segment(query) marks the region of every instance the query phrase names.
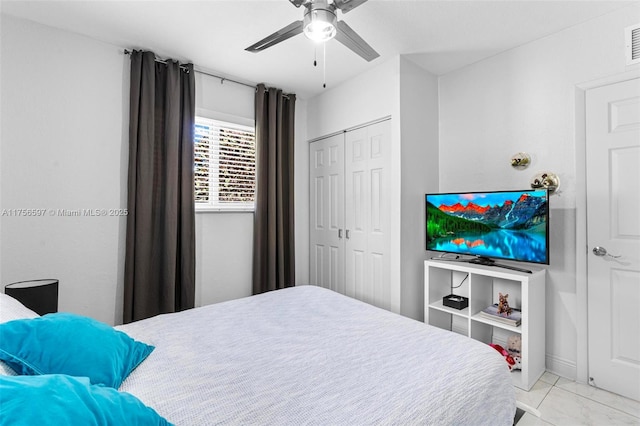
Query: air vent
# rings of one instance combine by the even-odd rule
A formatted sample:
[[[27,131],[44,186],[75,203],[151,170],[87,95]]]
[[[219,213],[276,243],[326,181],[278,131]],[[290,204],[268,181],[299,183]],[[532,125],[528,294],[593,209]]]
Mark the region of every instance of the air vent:
[[[640,24],[637,24],[626,28],[625,29],[626,51],[627,65],[630,65],[640,63]]]

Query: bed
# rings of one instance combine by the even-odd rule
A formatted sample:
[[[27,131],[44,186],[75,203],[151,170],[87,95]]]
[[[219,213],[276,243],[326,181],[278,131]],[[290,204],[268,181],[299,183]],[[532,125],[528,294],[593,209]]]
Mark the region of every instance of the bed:
[[[516,409],[515,394],[506,362],[494,349],[480,342],[397,315],[320,287],[299,286],[171,314],[161,315],[115,328],[136,340],[156,347],[124,380],[117,390],[132,395],[170,422],[179,425],[419,425],[512,425]]]

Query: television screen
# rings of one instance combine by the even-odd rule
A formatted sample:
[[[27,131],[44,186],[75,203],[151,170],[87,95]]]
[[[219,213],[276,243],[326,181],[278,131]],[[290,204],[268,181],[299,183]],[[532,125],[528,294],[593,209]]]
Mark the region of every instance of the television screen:
[[[531,190],[426,194],[426,250],[476,256],[491,259],[501,259],[544,264],[549,264],[549,220],[548,194],[546,189]]]

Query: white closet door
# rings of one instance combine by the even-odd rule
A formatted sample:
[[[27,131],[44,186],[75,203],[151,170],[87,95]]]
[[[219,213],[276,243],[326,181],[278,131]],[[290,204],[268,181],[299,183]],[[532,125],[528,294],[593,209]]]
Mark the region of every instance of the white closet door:
[[[345,294],[344,233],[344,139],[343,134],[310,143],[310,284],[316,285],[331,289],[341,293]]]
[[[389,203],[390,177],[390,154],[391,129],[389,120],[345,133],[345,192],[346,294],[385,309],[390,309],[390,207]]]

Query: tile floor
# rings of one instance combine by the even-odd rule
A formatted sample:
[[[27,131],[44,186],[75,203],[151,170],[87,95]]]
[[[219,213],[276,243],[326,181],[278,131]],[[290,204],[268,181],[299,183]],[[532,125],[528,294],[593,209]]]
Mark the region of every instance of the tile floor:
[[[517,389],[517,400],[522,403],[538,411],[541,417],[539,417],[527,411],[517,422],[517,426],[546,426],[550,425],[559,426],[585,425],[604,426],[631,425],[640,425],[640,403],[584,384],[577,383],[550,373],[546,372],[529,392]]]

